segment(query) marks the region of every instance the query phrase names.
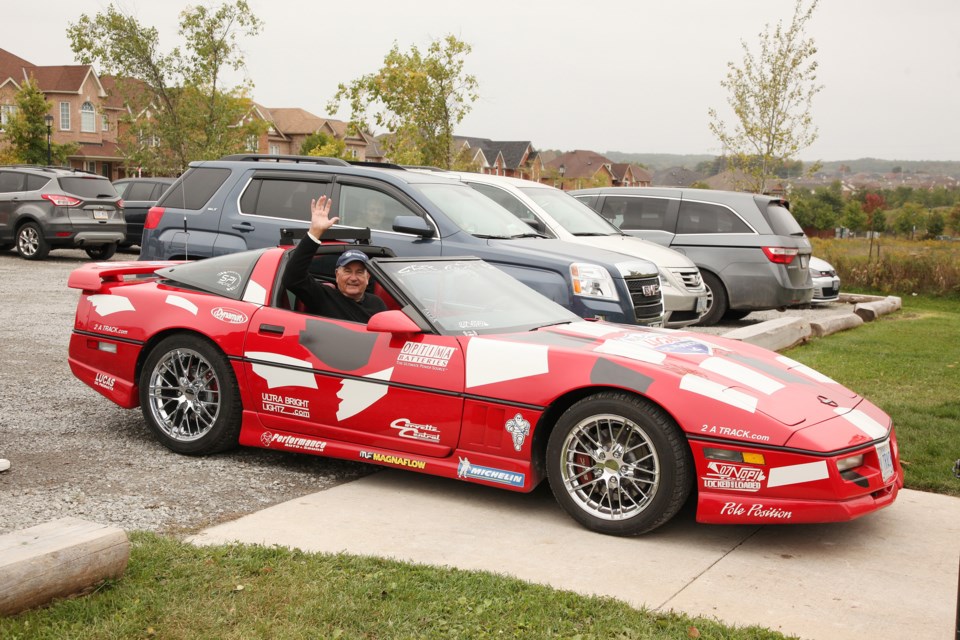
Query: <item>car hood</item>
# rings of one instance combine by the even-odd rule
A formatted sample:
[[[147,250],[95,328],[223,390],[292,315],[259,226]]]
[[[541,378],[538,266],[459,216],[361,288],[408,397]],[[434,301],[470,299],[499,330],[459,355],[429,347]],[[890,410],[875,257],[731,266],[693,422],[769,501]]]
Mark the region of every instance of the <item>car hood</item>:
[[[840,451],[886,437],[891,425],[887,416],[856,393],[803,364],[761,347],[695,332],[645,328],[598,322],[576,322],[543,328],[531,333],[500,336],[495,340],[542,344],[546,376],[529,381],[515,378],[490,393],[526,402],[536,399],[548,405],[557,399],[542,396],[543,388],[555,386],[559,396],[573,388],[611,387],[624,389],[649,397],[667,410],[691,437],[734,439],[819,452]],[[526,345],[512,358],[509,349],[497,348],[504,367],[510,362],[521,368],[524,360],[530,360],[535,350]],[[469,365],[471,348],[480,353],[473,337],[467,348]]]
[[[490,246],[495,246],[498,250],[509,249],[531,257],[531,263],[536,265],[536,257],[546,255],[572,262],[587,262],[609,267],[616,266],[619,273],[615,271],[611,275],[650,274],[658,274],[658,265],[648,259],[612,252],[603,248],[555,239],[539,238],[518,238],[510,240],[488,240]]]
[[[677,251],[662,246],[636,237],[624,235],[612,235],[608,236],[573,236],[577,239],[569,241],[575,243],[624,254],[633,257],[646,259],[663,268],[696,268],[695,263],[686,256]]]

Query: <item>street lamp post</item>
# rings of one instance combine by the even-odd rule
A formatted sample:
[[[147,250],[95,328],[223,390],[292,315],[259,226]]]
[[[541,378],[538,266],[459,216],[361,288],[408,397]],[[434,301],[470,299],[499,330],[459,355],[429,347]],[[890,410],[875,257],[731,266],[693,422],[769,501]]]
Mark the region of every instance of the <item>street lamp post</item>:
[[[558,168],[558,172],[560,180],[560,189],[563,190],[563,180],[566,169],[565,165],[561,164]]]
[[[47,130],[47,164],[52,165],[51,144],[52,125],[54,119],[52,115],[48,114],[44,118]]]

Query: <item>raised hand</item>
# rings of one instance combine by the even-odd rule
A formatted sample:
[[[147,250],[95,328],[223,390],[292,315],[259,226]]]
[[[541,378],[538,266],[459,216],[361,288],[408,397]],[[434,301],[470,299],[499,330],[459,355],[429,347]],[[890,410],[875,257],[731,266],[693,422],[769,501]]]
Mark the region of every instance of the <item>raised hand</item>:
[[[322,195],[317,199],[311,199],[311,220],[310,233],[315,237],[319,239],[324,232],[339,221],[339,217],[330,218],[331,201],[326,195]]]

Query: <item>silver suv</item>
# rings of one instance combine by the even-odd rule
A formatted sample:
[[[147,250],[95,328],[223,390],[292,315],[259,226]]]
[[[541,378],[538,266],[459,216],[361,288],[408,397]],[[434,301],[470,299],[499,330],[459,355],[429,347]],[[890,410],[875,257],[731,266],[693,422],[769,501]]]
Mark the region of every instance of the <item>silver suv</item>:
[[[684,253],[698,266],[710,294],[709,308],[698,324],[708,326],[722,319],[739,319],[756,310],[779,309],[794,305],[809,303],[813,294],[813,285],[808,267],[812,251],[810,242],[790,212],[788,202],[778,197],[745,193],[684,188],[653,188],[605,187],[571,191],[572,195],[595,210],[626,232]]]
[[[106,260],[113,256],[119,243],[125,239],[126,227],[122,207],[123,203],[110,181],[104,177],[74,169],[25,165],[0,166],[0,250],[7,250],[14,246],[21,257],[28,260],[40,260],[46,257],[52,248],[83,248],[91,259]]]

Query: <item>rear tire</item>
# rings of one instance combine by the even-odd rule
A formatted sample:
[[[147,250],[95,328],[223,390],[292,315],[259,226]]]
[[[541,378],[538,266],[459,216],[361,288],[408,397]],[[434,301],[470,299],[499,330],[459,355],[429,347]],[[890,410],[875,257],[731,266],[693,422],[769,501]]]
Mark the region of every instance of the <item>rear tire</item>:
[[[117,243],[113,243],[111,244],[99,245],[87,247],[86,246],[85,251],[92,260],[100,261],[104,261],[108,260],[115,255],[118,247]]]
[[[42,260],[49,254],[50,246],[48,242],[44,239],[42,231],[39,225],[34,222],[27,222],[18,229],[16,239],[16,245],[17,251],[21,258],[29,260]]]
[[[707,310],[697,323],[701,326],[711,326],[719,322],[724,315],[728,310],[728,298],[723,283],[714,275],[707,272],[702,272],[702,278],[708,292],[708,297]]]
[[[175,452],[190,455],[205,455],[224,451],[237,446],[241,424],[242,410],[238,386],[232,367],[223,352],[198,336],[181,334],[165,338],[150,351],[140,376],[139,387],[141,409],[147,424],[164,446]]]
[[[644,398],[621,392],[602,392],[580,400],[561,416],[549,437],[546,455],[547,474],[551,488],[558,502],[569,515],[590,530],[610,535],[631,536],[649,532],[670,520],[684,504],[693,486],[694,463],[685,438],[677,423],[660,408]]]

